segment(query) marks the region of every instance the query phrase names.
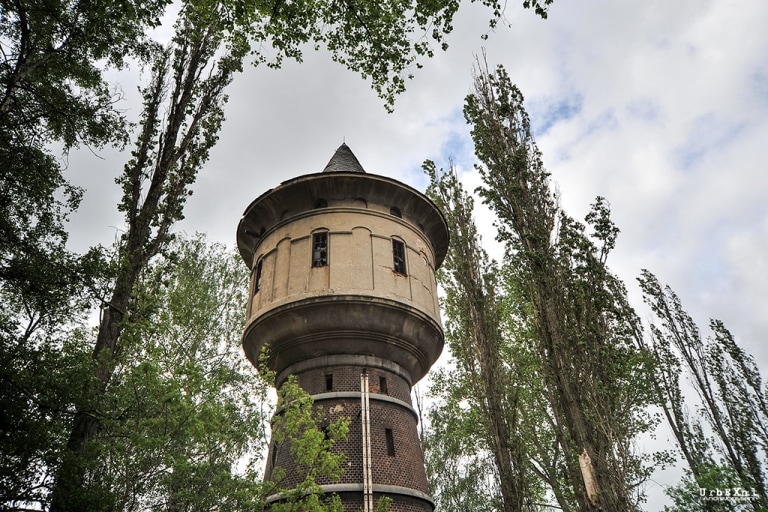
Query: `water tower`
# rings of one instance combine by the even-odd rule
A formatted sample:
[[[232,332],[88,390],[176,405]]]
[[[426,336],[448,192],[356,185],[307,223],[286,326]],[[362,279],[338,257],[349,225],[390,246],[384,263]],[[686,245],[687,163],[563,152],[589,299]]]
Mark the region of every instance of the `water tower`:
[[[237,230],[238,249],[252,273],[243,342],[247,357],[256,365],[263,347],[268,347],[268,366],[275,372],[277,389],[293,374],[301,387],[308,392],[330,421],[346,416],[352,420],[348,438],[335,446],[347,454],[341,481],[321,481],[324,492],[339,494],[348,512],[369,511],[380,495],[392,498],[391,512],[431,512],[435,506],[430,498],[417,429],[417,415],[411,403],[411,386],[422,378],[440,355],[444,341],[439,314],[435,272],[446,255],[449,237],[445,220],[433,203],[422,194],[397,180],[365,172],[347,145],[341,145],[322,172],[298,176],[261,195],[248,206]],[[301,481],[288,449],[271,442],[266,469],[267,479],[276,466],[287,470],[287,487]]]

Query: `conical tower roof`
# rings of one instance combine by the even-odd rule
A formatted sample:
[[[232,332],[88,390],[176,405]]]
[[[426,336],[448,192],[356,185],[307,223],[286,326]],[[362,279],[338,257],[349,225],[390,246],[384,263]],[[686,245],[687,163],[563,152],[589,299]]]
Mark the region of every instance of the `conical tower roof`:
[[[341,144],[322,172],[341,172],[339,171],[365,173],[365,172],[360,163],[349,147],[344,143]]]

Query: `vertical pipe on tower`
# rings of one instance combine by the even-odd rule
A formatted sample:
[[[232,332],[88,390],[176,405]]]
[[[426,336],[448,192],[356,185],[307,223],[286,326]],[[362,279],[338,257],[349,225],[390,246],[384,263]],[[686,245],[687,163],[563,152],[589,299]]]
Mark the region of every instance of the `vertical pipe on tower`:
[[[363,463],[363,484],[364,512],[373,512],[373,495],[372,472],[371,453],[370,430],[369,385],[368,377],[366,369],[363,369],[361,376],[361,407]]]

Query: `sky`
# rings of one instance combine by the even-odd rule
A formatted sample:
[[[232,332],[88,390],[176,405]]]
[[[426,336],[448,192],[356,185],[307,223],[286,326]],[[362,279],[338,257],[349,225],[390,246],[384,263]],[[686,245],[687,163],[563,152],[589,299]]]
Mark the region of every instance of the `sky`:
[[[263,192],[296,175],[321,171],[342,141],[352,149],[367,172],[395,178],[423,191],[427,183],[420,166],[428,158],[445,168],[452,159],[468,187],[479,185],[469,130],[462,116],[463,99],[471,88],[473,63],[484,50],[491,68],[500,63],[523,92],[544,162],[561,194],[561,204],[569,215],[582,219],[598,194],[611,203],[613,220],[622,231],[607,264],[626,282],[632,302],[647,320],[635,278],[646,268],[676,291],[691,314],[704,329],[710,317],[719,318],[757,360],[764,376],[768,375],[768,349],[763,340],[768,327],[768,181],[765,172],[768,149],[768,2],[720,0],[627,0],[555,0],[545,21],[516,1],[506,5],[506,25],[489,32],[489,12],[481,5],[463,2],[448,38],[449,50],[427,61],[397,100],[394,113],[388,113],[367,82],[330,59],[326,53],[307,53],[302,64],[286,63],[281,71],[249,67],[231,86],[220,140],[193,189],[180,230],[206,233],[210,239],[234,246],[237,223],[248,204]],[[83,204],[71,222],[71,245],[78,250],[96,243],[109,244],[119,235],[122,220],[115,207],[120,195],[114,179],[129,155],[106,150],[79,152],[68,157],[70,181],[87,188]],[[133,72],[113,76],[126,93],[126,114],[138,117],[135,88],[141,76]],[[492,254],[499,256],[489,213],[481,208],[476,215]],[[669,476],[654,475],[659,484],[667,484]]]

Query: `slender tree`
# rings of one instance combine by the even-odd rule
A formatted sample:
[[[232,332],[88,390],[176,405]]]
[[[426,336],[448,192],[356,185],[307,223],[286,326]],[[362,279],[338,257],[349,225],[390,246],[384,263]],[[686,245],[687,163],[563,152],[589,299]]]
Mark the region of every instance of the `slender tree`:
[[[681,487],[672,490],[673,497],[682,507],[694,504],[702,510],[718,510],[737,504],[752,510],[768,510],[767,482],[765,466],[768,461],[768,404],[765,387],[755,360],[739,346],[720,320],[710,320],[710,326],[713,336],[704,341],[697,325],[683,307],[679,298],[671,288],[662,286],[653,274],[645,270],[639,280],[645,299],[660,323],[651,326],[650,348],[660,361],[655,380],[667,421],[687,464],[690,477]],[[703,499],[698,493],[701,488],[705,493],[738,489],[748,490],[749,501],[726,503]],[[698,420],[687,415],[686,400],[681,390],[681,379],[684,375],[691,384],[697,398],[695,405]]]
[[[638,319],[628,303],[624,286],[606,267],[606,257],[615,244],[618,229],[611,223],[607,203],[599,197],[586,220],[595,231],[588,237],[585,226],[560,211],[532,133],[521,92],[512,84],[502,66],[492,73],[485,67],[479,67],[473,92],[466,99],[464,114],[470,126],[484,184],[478,191],[498,217],[498,238],[506,244],[508,258],[519,266],[535,330],[547,399],[551,408],[556,438],[565,461],[569,483],[580,510],[635,510],[639,499],[638,486],[651,470],[632,449],[637,436],[652,429],[654,421],[644,410],[652,401],[653,391],[649,378],[651,358],[636,346],[640,330]]]
[[[124,190],[119,208],[126,216],[126,231],[118,245],[114,261],[114,283],[105,302],[92,354],[96,367],[86,395],[92,399],[77,411],[67,447],[68,453],[58,474],[51,511],[80,509],[87,462],[87,444],[98,432],[102,399],[113,375],[122,332],[127,322],[131,322],[131,303],[137,279],[152,258],[163,250],[170,238],[170,231],[175,221],[183,217],[183,209],[189,190],[216,139],[223,116],[224,90],[240,67],[248,47],[242,33],[225,31],[226,18],[218,6],[186,4],[182,9],[171,45],[155,57],[152,82],[144,91],[144,115],[133,157],[117,180]]]
[[[431,181],[428,193],[446,215],[452,242],[439,277],[446,294],[442,303],[446,311],[446,333],[456,369],[448,377],[440,375],[433,390],[442,390],[448,407],[457,405],[455,395],[459,393],[468,403],[468,411],[435,410],[430,422],[436,425],[442,421],[439,415],[467,414],[471,421],[476,420],[481,432],[468,432],[464,427],[453,435],[479,438],[481,455],[465,468],[469,475],[477,475],[477,469],[483,466],[483,451],[487,451],[498,480],[499,510],[509,511],[533,510],[542,499],[542,488],[530,465],[531,453],[523,416],[533,412],[523,410],[523,389],[529,381],[525,380],[522,358],[517,357],[521,351],[514,334],[504,330],[518,318],[505,301],[498,270],[483,251],[473,218],[473,201],[463,190],[454,169],[440,175],[432,162],[426,162],[425,169]],[[463,455],[460,450],[453,453],[453,457]],[[432,474],[440,478],[436,469]]]

